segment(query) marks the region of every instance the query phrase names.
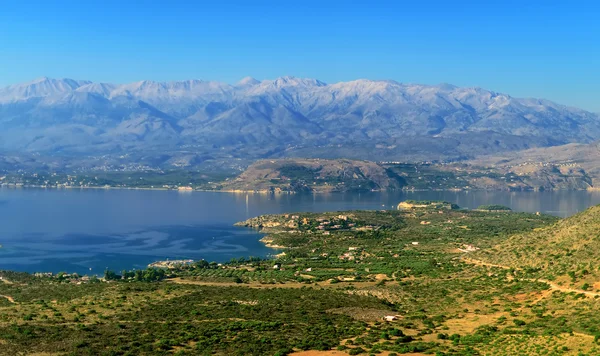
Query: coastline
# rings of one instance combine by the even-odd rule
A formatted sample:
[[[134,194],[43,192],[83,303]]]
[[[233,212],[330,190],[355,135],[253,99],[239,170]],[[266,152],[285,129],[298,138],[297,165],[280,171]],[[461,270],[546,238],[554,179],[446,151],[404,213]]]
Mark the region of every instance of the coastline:
[[[9,189],[52,189],[56,190],[67,189],[71,190],[80,189],[111,190],[138,190],[161,191],[175,191],[184,193],[197,192],[213,192],[218,193],[241,194],[281,195],[306,194],[313,194],[318,195],[336,193],[344,193],[395,192],[465,192],[474,191],[497,192],[540,192],[547,191],[551,192],[564,191],[589,191],[591,192],[600,191],[600,187],[588,187],[584,189],[557,188],[553,189],[491,189],[473,188],[465,189],[461,188],[433,189],[405,189],[407,188],[388,190],[323,190],[301,191],[268,190],[262,189],[258,190],[242,189],[203,189],[199,188],[195,189],[181,189],[158,187],[135,187],[113,186],[56,186],[34,185],[20,185],[13,183],[4,183],[0,185],[0,189],[6,188]]]
[[[276,249],[286,249],[289,248],[285,246],[272,244],[273,241],[270,237],[270,235],[267,235],[258,240],[261,242],[265,245],[265,247]]]

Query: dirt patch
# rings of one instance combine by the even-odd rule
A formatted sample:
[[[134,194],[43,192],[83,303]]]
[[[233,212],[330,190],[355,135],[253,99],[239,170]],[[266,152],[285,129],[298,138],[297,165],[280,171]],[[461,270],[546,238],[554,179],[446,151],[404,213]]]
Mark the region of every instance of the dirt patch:
[[[214,282],[190,279],[186,279],[178,277],[176,278],[168,279],[168,281],[172,283],[197,285],[206,286],[239,287],[256,288],[262,289],[271,288],[295,288],[310,287],[342,289],[350,285],[359,288],[371,287],[375,285],[375,282],[341,281],[333,284],[328,281],[309,283],[289,282],[273,284],[268,284],[256,282],[246,283],[224,282]]]
[[[288,355],[296,356],[348,356],[347,352],[334,350],[324,351],[308,350],[310,351],[305,351],[295,352]],[[425,356],[425,354],[417,353],[412,353],[408,354],[400,354],[400,356],[404,355],[417,356]],[[391,352],[383,351],[377,355],[387,356]],[[431,356],[430,354],[426,356]]]
[[[215,282],[178,278],[169,279],[170,282],[180,284],[186,284],[206,286],[238,287],[259,288],[298,288],[315,286],[318,284],[310,285],[312,284],[298,283],[272,284],[254,283],[255,282],[249,283],[221,282]]]
[[[10,281],[3,277],[0,277],[0,282],[2,282],[6,284],[12,284],[14,283]]]
[[[532,304],[536,304],[552,294],[553,291],[550,289],[548,290],[546,290],[539,293],[536,293],[536,298],[530,303]]]
[[[304,351],[291,353],[290,355],[301,356],[347,356],[348,354],[342,351],[328,350],[330,351],[322,351],[310,350],[308,351]]]
[[[14,299],[10,296],[4,295],[0,295],[1,298],[5,298],[6,299],[10,302],[12,303],[16,303]]]
[[[530,302],[531,304],[535,304],[539,302],[547,297],[552,293],[552,289],[550,289],[539,292],[526,293],[516,294],[512,296],[508,296],[507,299],[513,302]]]
[[[475,314],[466,314],[463,318],[451,319],[447,320],[446,325],[450,329],[445,333],[452,334],[457,333],[462,335],[466,334],[470,334],[474,332],[476,328],[482,325],[491,324],[495,322],[502,316],[506,316],[509,314],[504,312],[495,313],[487,315]]]

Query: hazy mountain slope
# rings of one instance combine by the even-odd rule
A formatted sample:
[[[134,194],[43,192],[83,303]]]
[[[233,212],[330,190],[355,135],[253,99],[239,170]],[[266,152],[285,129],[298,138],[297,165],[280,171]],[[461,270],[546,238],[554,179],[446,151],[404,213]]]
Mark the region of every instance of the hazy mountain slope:
[[[571,144],[551,147],[535,148],[526,150],[507,153],[500,155],[483,156],[469,162],[479,166],[486,166],[502,168],[525,173],[537,167],[542,167],[550,165],[555,166],[559,169],[567,170],[584,169],[591,178],[594,186],[600,186],[600,147],[598,143],[584,144],[571,143]]]
[[[227,152],[235,157],[248,158],[287,156],[328,157],[347,157],[378,160],[417,160],[471,158],[479,155],[572,143],[589,143],[600,138],[600,120],[598,115],[539,99],[519,99],[479,88],[461,88],[446,84],[432,86],[383,81],[361,80],[329,84],[313,79],[284,77],[273,80],[258,81],[248,77],[233,85],[216,82],[193,80],[174,82],[143,81],[120,85],[63,79],[43,78],[30,82],[0,89],[0,147],[6,150],[68,153],[71,149],[96,154],[109,150],[137,149],[146,150],[161,147],[185,147],[198,152]]]
[[[85,152],[122,150],[121,148],[143,146],[158,141],[162,145],[167,144],[175,148],[179,135],[179,130],[175,119],[144,102],[124,97],[108,99],[97,93],[89,91],[71,91],[62,95],[54,94],[18,101],[0,106],[0,147],[6,150],[51,152],[56,151]]]
[[[284,159],[280,160],[263,160],[256,162],[235,179],[224,183],[222,188],[224,190],[259,191],[269,192],[274,191],[285,191],[289,192],[310,191],[316,192],[362,190],[381,190],[401,188],[404,183],[402,178],[389,173],[382,167],[372,162],[347,160],[294,159]]]

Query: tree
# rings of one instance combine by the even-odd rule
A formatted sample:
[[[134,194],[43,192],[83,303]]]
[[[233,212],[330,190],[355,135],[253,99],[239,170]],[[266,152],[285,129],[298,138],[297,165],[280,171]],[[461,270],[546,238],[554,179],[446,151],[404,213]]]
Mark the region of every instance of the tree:
[[[196,262],[196,267],[204,269],[209,267],[209,263],[205,260],[200,260]]]
[[[114,271],[107,269],[104,273],[104,279],[108,281],[109,280],[114,280],[121,279],[121,276],[116,274]]]

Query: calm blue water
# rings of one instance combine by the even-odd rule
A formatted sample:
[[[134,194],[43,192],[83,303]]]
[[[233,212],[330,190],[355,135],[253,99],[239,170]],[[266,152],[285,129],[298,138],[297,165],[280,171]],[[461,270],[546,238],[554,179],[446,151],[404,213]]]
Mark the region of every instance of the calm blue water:
[[[456,203],[462,207],[473,208],[483,204],[499,204],[506,205],[517,211],[542,212],[564,217],[575,213],[600,202],[600,193],[580,191],[548,192],[414,192],[305,195],[277,195],[213,193],[209,192],[146,191],[138,190],[92,190],[20,189],[0,188],[0,268],[31,272],[40,271],[65,271],[86,274],[100,274],[107,268],[119,271],[123,269],[144,268],[150,263],[157,260],[183,258],[223,261],[242,256],[266,256],[273,252],[258,241],[261,236],[252,230],[233,227],[234,223],[260,214],[302,211],[324,211],[362,209],[388,209],[407,199],[447,200]]]

